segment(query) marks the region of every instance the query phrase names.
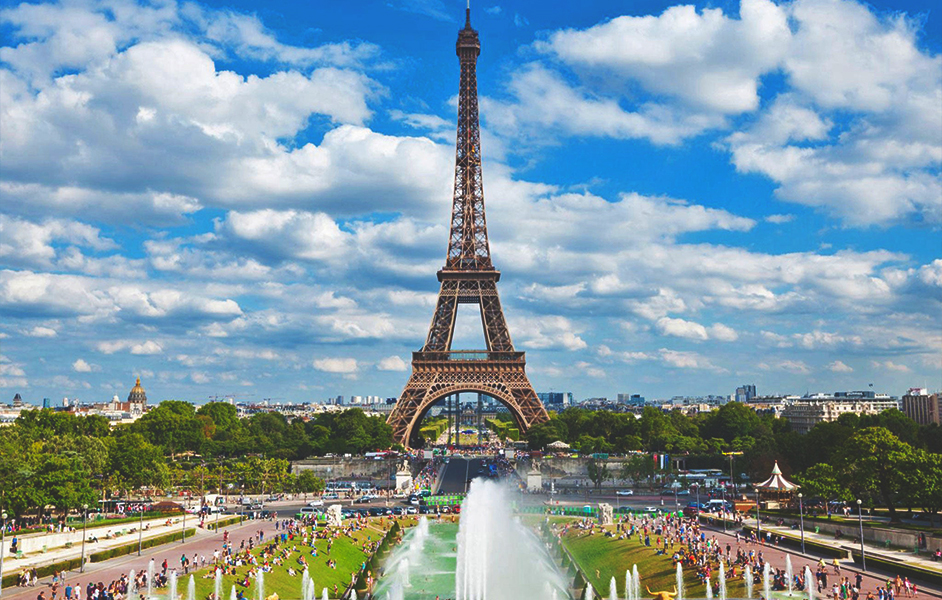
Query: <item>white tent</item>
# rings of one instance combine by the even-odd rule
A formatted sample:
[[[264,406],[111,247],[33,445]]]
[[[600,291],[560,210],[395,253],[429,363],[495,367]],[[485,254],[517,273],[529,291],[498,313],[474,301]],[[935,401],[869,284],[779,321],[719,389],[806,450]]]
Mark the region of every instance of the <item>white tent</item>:
[[[560,440],[551,443],[547,445],[547,449],[552,450],[562,450],[569,449],[570,445],[565,443]]]
[[[797,489],[799,486],[785,479],[776,461],[770,478],[760,483],[756,484],[757,488],[762,490],[787,491],[791,491]]]

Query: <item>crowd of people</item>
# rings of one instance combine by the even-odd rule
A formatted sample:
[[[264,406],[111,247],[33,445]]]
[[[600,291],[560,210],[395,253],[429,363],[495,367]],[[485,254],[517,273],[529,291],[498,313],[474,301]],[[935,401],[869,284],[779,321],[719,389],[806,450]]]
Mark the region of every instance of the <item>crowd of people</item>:
[[[357,515],[345,520],[341,527],[318,527],[314,519],[279,519],[274,514],[268,519],[274,522],[275,534],[267,536],[262,528],[237,543],[231,540],[228,531],[223,534],[222,545],[209,555],[195,553],[190,556],[181,553],[178,569],[165,559],[154,570],[150,587],[158,589],[167,587],[172,576],[188,575],[191,571],[206,570],[200,576],[204,579],[214,579],[217,569],[221,574],[236,577],[237,598],[241,600],[255,596],[249,589],[253,587],[260,573],[269,573],[280,570],[292,577],[301,577],[305,570],[319,560],[329,569],[337,569],[337,562],[331,554],[337,541],[343,539],[362,551],[364,558],[360,566],[364,571],[368,559],[376,550],[395,520],[385,517],[374,519]],[[72,580],[84,577],[80,575],[67,579],[66,572],[55,572],[50,586],[43,586],[35,600],[145,600],[145,591],[148,587],[148,571],[142,570],[124,574],[109,583],[90,581],[84,586]],[[22,586],[36,586],[39,580],[36,569],[24,571],[18,583]],[[333,592],[335,598],[343,589],[335,584]],[[373,574],[366,572],[370,585],[376,580]],[[222,600],[211,594],[204,600]],[[355,570],[351,575],[351,584],[357,575]],[[395,542],[401,541],[401,534]]]
[[[714,533],[702,527],[698,519],[667,513],[658,515],[639,515],[627,514],[617,519],[612,527],[601,527],[595,519],[587,518],[554,527],[554,532],[561,538],[569,534],[588,535],[603,535],[623,540],[636,540],[639,545],[652,548],[655,554],[669,556],[674,565],[679,564],[686,570],[693,569],[701,584],[711,584],[714,597],[719,595],[719,569],[722,564],[727,582],[742,581],[751,576],[751,584],[759,590],[763,587],[767,558],[765,550],[770,547],[760,542],[755,535],[745,536],[737,532],[733,541],[722,543]],[[860,572],[849,575],[841,572],[840,562],[832,560],[830,573],[825,561],[807,564],[812,580],[807,582],[805,567],[798,559],[791,574],[785,569],[769,565],[770,587],[773,591],[804,591],[812,584],[817,595],[835,600],[860,600],[862,595],[863,577]],[[865,600],[896,600],[903,597],[917,598],[918,587],[907,578],[898,576],[866,593]]]

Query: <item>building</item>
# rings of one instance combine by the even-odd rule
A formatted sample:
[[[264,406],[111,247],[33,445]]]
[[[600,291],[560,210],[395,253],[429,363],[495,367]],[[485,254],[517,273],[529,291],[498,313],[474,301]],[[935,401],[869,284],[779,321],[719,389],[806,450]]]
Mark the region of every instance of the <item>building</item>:
[[[735,394],[735,399],[737,402],[746,403],[757,396],[756,386],[753,384],[746,384],[737,388]]]
[[[543,392],[537,394],[540,401],[549,409],[560,409],[573,405],[572,392]]]
[[[923,388],[912,388],[901,398],[902,412],[907,416],[920,425],[926,425],[931,423],[942,424],[940,417],[942,413],[942,398],[938,393],[929,395],[927,389]]]
[[[876,394],[874,398],[862,398],[835,394],[831,396],[826,396],[822,394],[816,394],[810,397],[804,397],[788,404],[781,410],[781,416],[789,420],[794,430],[799,433],[806,433],[818,423],[835,421],[843,414],[878,414],[886,410],[899,407],[898,402],[883,394]]]
[[[140,378],[138,377],[128,396],[127,401],[122,402],[117,395],[113,396],[110,402],[101,407],[101,410],[112,413],[127,413],[134,417],[140,417],[147,409],[147,400],[146,393],[140,382]]]

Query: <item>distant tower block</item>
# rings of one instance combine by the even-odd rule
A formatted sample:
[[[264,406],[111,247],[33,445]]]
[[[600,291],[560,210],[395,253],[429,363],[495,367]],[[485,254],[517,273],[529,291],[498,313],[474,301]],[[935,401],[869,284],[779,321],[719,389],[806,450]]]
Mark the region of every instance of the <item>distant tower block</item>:
[[[460,64],[460,77],[454,194],[446,264],[438,273],[441,288],[425,346],[413,355],[411,376],[400,398],[388,419],[398,443],[409,447],[420,422],[433,404],[445,397],[463,392],[477,392],[493,397],[508,407],[522,435],[533,425],[548,420],[548,415],[525,374],[525,353],[515,351],[502,310],[496,286],[501,274],[492,265],[486,226],[482,178],[478,104],[476,81],[476,61],[481,49],[477,31],[471,28],[468,9],[465,27],[459,32],[456,49]],[[487,349],[472,351],[451,351],[458,304],[475,304],[480,308]]]

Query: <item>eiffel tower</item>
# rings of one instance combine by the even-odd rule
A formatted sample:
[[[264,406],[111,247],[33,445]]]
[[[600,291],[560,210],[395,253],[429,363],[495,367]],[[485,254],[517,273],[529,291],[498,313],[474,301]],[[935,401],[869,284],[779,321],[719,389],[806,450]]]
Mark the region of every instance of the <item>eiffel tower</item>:
[[[422,350],[413,353],[411,376],[387,422],[392,426],[394,440],[408,448],[421,421],[433,404],[446,397],[463,392],[482,393],[499,401],[509,409],[521,433],[525,433],[531,425],[548,420],[547,412],[535,393],[525,373],[525,353],[515,351],[501,306],[496,284],[501,276],[492,264],[486,226],[482,178],[476,70],[476,60],[481,51],[478,33],[470,25],[470,9],[466,9],[466,26],[459,32],[456,49],[460,64],[460,86],[457,131],[455,179],[450,235],[445,266],[437,274],[441,285],[436,307],[426,342]],[[458,304],[478,304],[482,319],[487,349],[468,351],[451,351]]]

